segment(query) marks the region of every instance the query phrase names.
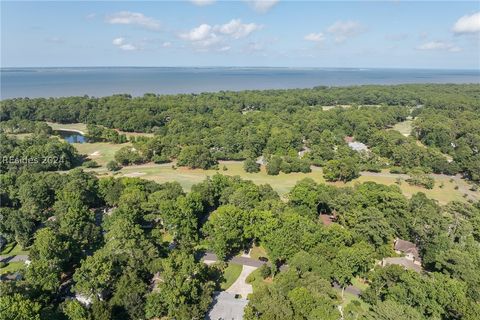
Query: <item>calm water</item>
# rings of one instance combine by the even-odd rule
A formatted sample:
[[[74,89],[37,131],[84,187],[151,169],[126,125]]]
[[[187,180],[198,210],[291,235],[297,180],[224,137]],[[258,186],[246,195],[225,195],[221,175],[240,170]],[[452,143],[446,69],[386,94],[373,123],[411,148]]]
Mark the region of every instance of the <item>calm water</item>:
[[[1,99],[17,97],[48,97],[89,95],[94,96],[104,96],[119,93],[128,93],[135,96],[151,93],[165,94],[210,92],[224,90],[267,89],[290,88],[307,88],[320,85],[337,86],[372,84],[433,83],[480,83],[480,70],[441,70],[397,69],[316,69],[276,68],[154,68],[113,67],[109,68],[1,68]]]
[[[61,130],[56,130],[55,133],[57,134],[66,141],[70,143],[86,143],[87,141],[86,137],[79,133],[73,131]]]

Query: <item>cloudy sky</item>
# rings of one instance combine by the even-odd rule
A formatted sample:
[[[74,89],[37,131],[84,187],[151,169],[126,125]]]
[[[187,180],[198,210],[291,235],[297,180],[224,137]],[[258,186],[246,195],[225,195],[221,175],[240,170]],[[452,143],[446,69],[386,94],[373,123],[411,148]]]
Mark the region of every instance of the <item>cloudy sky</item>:
[[[457,1],[352,1],[261,1],[255,0],[235,1],[194,0],[190,1],[99,1],[54,1],[50,2],[2,1],[1,20],[1,67],[40,66],[273,66],[300,67],[366,67],[480,69],[480,6],[478,1],[461,2]]]

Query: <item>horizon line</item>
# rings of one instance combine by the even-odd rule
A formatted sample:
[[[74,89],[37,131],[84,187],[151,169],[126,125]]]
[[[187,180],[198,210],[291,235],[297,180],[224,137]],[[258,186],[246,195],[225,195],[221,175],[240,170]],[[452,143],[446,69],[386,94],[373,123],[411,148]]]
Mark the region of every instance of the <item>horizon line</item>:
[[[385,69],[408,70],[461,70],[476,71],[480,72],[480,66],[477,68],[450,68],[428,67],[368,67],[364,66],[352,67],[329,67],[307,66],[237,66],[233,65],[229,66],[197,66],[193,65],[189,66],[150,66],[128,65],[93,65],[91,66],[0,66],[0,70],[5,69],[38,69],[81,68],[195,68],[200,69],[215,68],[219,69],[224,68],[253,69],[258,69],[262,68],[267,69]]]

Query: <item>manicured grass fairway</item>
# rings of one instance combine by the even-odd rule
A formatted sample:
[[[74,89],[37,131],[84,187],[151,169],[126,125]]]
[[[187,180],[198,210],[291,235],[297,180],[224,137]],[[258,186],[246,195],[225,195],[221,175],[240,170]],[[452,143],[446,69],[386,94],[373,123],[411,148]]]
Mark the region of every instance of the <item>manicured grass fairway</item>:
[[[228,289],[237,279],[239,276],[242,270],[242,265],[238,264],[230,263],[229,264],[225,270],[223,275],[225,280],[221,283],[221,289],[224,290]]]
[[[86,124],[80,123],[64,124],[48,122],[46,123],[54,130],[63,130],[61,129],[70,130],[75,130],[80,131],[86,134],[87,132],[87,128]],[[150,137],[154,135],[150,133],[144,133],[126,132],[119,130],[117,130],[119,133],[124,134],[128,137],[141,136],[146,136]]]
[[[430,198],[438,200],[441,205],[455,200],[460,201],[466,201],[461,191],[455,189],[456,184],[457,186],[457,181],[450,182],[450,178],[445,176],[435,176],[435,185],[433,189],[427,189],[410,185],[406,182],[402,180],[400,188],[405,196],[409,197],[418,192],[423,192]],[[352,185],[357,182],[361,182],[372,181],[380,184],[391,185],[396,183],[396,177],[366,176],[362,176],[346,184],[348,185]],[[458,181],[458,183],[468,189],[467,183],[463,180]],[[480,199],[480,193],[476,192],[476,199]],[[440,188],[442,181],[444,186]]]
[[[97,143],[89,143],[77,144],[79,143],[72,144],[78,151],[80,154],[85,155],[90,159],[96,161],[99,165],[104,166],[110,161],[114,160],[114,156],[115,152],[122,148],[122,147],[132,145],[129,143],[119,144],[115,144],[103,142],[99,142]]]
[[[212,176],[217,173],[233,176],[238,175],[243,179],[250,180],[257,184],[267,184],[271,185],[273,189],[281,195],[286,195],[298,181],[304,178],[310,178],[319,183],[325,183],[321,168],[313,167],[312,172],[307,174],[301,173],[280,174],[277,176],[271,176],[267,175],[264,169],[258,173],[248,173],[244,172],[242,162],[230,161],[221,161],[219,167],[221,168],[225,165],[228,170],[211,170],[191,169],[180,167],[176,169],[172,169],[172,164],[149,164],[125,167],[115,176],[137,177],[155,181],[159,183],[171,181],[178,181],[186,191],[189,191],[193,185],[201,182],[208,176]],[[444,176],[435,176],[436,183],[434,188],[430,190],[423,188],[409,185],[406,181],[402,181],[400,187],[403,193],[409,197],[418,192],[424,192],[428,197],[438,200],[442,205],[453,200],[466,201],[461,190],[468,189],[468,184],[463,180],[456,180],[450,183],[450,177]],[[386,176],[362,176],[346,184],[340,182],[330,183],[338,187],[346,186],[352,186],[356,183],[371,181],[382,184],[388,185],[392,185],[396,183],[396,175],[390,174]],[[108,158],[113,159],[113,152],[107,157],[103,157],[101,162],[95,159],[100,164],[108,163]],[[109,172],[104,168],[93,169],[100,174],[104,174]],[[476,200],[480,199],[480,192],[469,192]],[[98,150],[102,155],[102,149],[99,147],[92,147],[91,152]],[[102,146],[107,149],[103,152],[109,152],[108,146]],[[455,190],[456,185],[460,186],[460,190]],[[78,147],[85,148],[85,144]],[[443,181],[443,188],[439,187]]]
[[[281,173],[277,176],[273,176],[267,175],[264,168],[258,173],[246,173],[243,169],[243,163],[234,161],[220,161],[219,169],[225,165],[228,170],[213,170],[191,169],[180,167],[176,169],[172,169],[172,164],[167,164],[157,165],[153,164],[125,167],[119,172],[124,176],[137,177],[153,180],[160,183],[170,181],[178,181],[185,190],[189,191],[193,185],[202,182],[206,177],[215,175],[217,172],[224,175],[234,176],[238,175],[243,179],[250,180],[257,184],[270,184],[275,191],[282,195],[288,193],[295,184],[300,180],[304,178],[309,177],[320,183],[325,182],[322,172],[320,168],[313,168],[312,172],[307,174],[301,173],[293,173],[287,174]]]

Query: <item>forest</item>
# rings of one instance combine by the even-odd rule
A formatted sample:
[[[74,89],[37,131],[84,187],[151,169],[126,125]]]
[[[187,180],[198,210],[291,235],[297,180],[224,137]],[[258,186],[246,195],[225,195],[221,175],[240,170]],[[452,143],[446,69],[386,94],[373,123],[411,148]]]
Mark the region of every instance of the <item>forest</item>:
[[[285,195],[280,195],[270,186],[218,173],[191,187],[187,193],[178,182],[159,183],[136,177],[119,177],[114,174],[99,175],[80,166],[87,161],[72,145],[58,139],[44,122],[87,123],[87,137],[93,141],[108,141],[120,146],[110,167],[113,172],[124,166],[150,162],[204,169],[217,167],[220,160],[242,160],[245,172],[258,172],[261,166],[256,160],[263,157],[267,174],[306,172],[319,165],[327,181],[350,181],[362,171],[378,172],[383,169],[410,174],[410,183],[430,186],[429,173],[459,174],[473,183],[480,182],[480,85],[400,85],[231,92],[165,96],[149,94],[143,96],[79,97],[1,100],[0,151],[0,248],[15,245],[28,253],[28,264],[17,272],[17,278],[0,281],[0,319],[106,320],[111,319],[204,319],[224,279],[230,259],[252,248],[264,248],[264,264],[246,279],[254,288],[244,312],[245,320],[358,319],[477,319],[480,312],[480,201],[452,201],[442,205],[420,192],[406,196],[397,184],[385,185],[372,182],[330,185],[303,178]],[[393,248],[398,238],[415,244],[421,263],[417,271],[394,264],[382,265],[385,259],[401,257]],[[357,299],[347,300],[345,290],[359,280],[365,285]],[[391,129],[393,125],[412,118],[411,136]],[[365,144],[371,152],[358,152],[349,147],[348,139]],[[219,260],[208,266],[202,259],[206,253],[214,253]],[[119,132],[149,132],[154,136],[127,136]],[[9,262],[0,262],[1,269]]]
[[[5,133],[22,132],[43,132],[39,121],[66,123],[88,123],[89,136],[96,141],[126,142],[126,137],[112,129],[130,132],[155,132],[154,138],[137,137],[133,149],[125,146],[115,159],[121,165],[178,160],[179,164],[196,168],[213,168],[219,160],[253,160],[262,155],[269,164],[271,174],[308,171],[309,165],[326,166],[334,172],[346,171],[345,174],[331,174],[332,180],[348,180],[356,176],[360,170],[375,171],[393,166],[399,172],[418,171],[451,174],[461,173],[467,179],[478,182],[480,178],[480,85],[399,85],[395,86],[364,86],[340,88],[320,87],[308,89],[226,92],[168,96],[149,94],[139,97],[120,95],[100,98],[84,97],[21,99],[4,100],[0,102],[1,131]],[[396,131],[386,129],[408,118],[415,118],[411,137],[406,137]],[[369,147],[373,153],[361,156],[347,147],[344,137],[351,137]],[[11,156],[14,149],[9,139],[2,138],[3,155]],[[301,159],[297,159],[297,153],[303,150],[310,151]],[[8,164],[2,163],[3,171],[8,170]]]

